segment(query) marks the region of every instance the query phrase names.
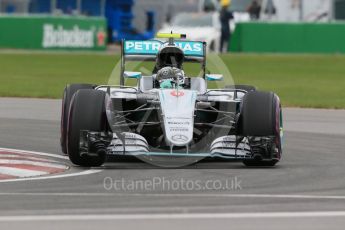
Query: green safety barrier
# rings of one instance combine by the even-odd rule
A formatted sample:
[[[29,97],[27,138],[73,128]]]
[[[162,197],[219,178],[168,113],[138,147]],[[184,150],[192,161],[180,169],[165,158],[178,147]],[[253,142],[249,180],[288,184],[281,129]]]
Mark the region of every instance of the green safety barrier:
[[[105,50],[107,37],[106,32],[106,21],[104,18],[96,17],[81,17],[63,16],[59,17],[55,16],[0,16],[0,48],[37,49],[46,49],[81,50]]]
[[[236,28],[231,40],[230,51],[235,52],[250,52],[263,53],[261,52],[282,53],[345,53],[345,23],[261,23],[239,23]]]

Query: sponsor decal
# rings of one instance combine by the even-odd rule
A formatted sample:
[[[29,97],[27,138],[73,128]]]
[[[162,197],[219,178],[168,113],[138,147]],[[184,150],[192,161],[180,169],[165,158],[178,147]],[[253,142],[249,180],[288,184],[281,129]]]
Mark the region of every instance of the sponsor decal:
[[[152,55],[156,55],[163,45],[166,45],[162,42],[157,40],[141,41],[127,40],[129,41],[125,41],[124,46],[124,50],[126,54],[131,54],[136,55],[134,54]],[[190,56],[202,56],[204,55],[203,48],[203,43],[201,42],[187,41],[177,41],[176,40],[175,45],[179,47],[183,50],[185,55]]]
[[[168,120],[172,120],[176,119],[181,120],[190,120],[190,118],[186,117],[182,117],[178,116],[174,117],[176,116],[172,117],[168,116],[165,118]]]
[[[178,97],[184,96],[184,92],[183,91],[179,91],[175,90],[177,91],[174,90],[173,92],[172,90],[170,94],[173,96]]]
[[[188,132],[189,129],[188,128],[178,127],[171,127],[170,130],[170,132]]]
[[[236,148],[236,143],[222,142],[222,147],[225,148]]]
[[[97,34],[97,45],[99,46],[103,46],[105,45],[106,37],[106,33],[102,30],[100,30]]]
[[[96,34],[96,27],[92,27],[89,29],[81,29],[78,25],[74,25],[72,29],[66,29],[61,25],[55,26],[52,24],[44,24],[43,29],[43,33],[42,46],[45,48],[94,48],[95,45],[100,46],[104,46],[105,44],[106,35],[103,28],[100,28]],[[95,39],[97,40],[95,44]]]
[[[137,138],[137,135],[130,133],[125,133],[124,137],[125,135],[125,138]]]
[[[184,122],[180,122],[170,121],[167,123],[170,125],[190,125],[190,122],[188,121]]]

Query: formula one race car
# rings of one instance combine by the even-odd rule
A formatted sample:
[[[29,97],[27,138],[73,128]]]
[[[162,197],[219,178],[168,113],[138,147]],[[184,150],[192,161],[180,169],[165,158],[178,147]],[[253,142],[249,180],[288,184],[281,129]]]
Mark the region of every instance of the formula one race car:
[[[223,81],[223,74],[206,74],[206,43],[202,42],[185,40],[185,35],[177,34],[161,34],[157,36],[160,40],[137,41],[131,40],[122,42],[120,85],[116,86],[108,85],[75,84],[67,86],[64,91],[62,106],[61,129],[61,143],[62,151],[68,155],[72,163],[81,166],[100,166],[105,162],[108,156],[136,156],[146,161],[150,162],[158,160],[167,163],[179,160],[193,159],[193,163],[203,158],[220,158],[241,161],[247,166],[273,166],[281,159],[283,130],[282,125],[282,111],[279,98],[275,93],[257,91],[255,87],[244,85],[229,85],[223,88],[213,89],[208,89],[207,85],[211,82]],[[143,76],[141,72],[133,72],[125,71],[126,61],[150,61],[154,63],[154,67],[150,76]],[[201,77],[186,76],[183,65],[190,62],[200,63]],[[137,86],[124,86],[128,79],[136,80]],[[169,166],[177,166],[173,163]]]

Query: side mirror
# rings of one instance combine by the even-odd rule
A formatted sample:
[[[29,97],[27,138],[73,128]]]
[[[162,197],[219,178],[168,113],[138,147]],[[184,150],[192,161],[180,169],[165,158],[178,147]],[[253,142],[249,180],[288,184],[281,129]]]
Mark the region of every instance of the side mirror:
[[[222,81],[223,79],[223,75],[221,74],[206,74],[206,80],[209,81]]]
[[[141,72],[137,72],[125,71],[124,74],[124,78],[135,79],[140,79],[142,77],[142,73]]]

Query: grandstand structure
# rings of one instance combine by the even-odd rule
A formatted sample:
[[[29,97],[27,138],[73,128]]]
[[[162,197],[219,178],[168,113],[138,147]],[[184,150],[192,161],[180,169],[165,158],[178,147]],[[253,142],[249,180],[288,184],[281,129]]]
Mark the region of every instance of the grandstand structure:
[[[175,0],[173,1],[167,0],[84,0],[0,0],[0,13],[5,14],[50,14],[56,16],[62,15],[66,16],[85,16],[106,17],[112,39],[116,41],[120,40],[125,37],[138,38],[146,39],[152,36],[154,32],[158,30],[169,18],[173,17],[175,12],[198,11],[200,0]]]
[[[96,17],[105,17],[107,22],[108,28],[109,41],[119,41],[124,38],[129,39],[145,39],[153,37],[154,33],[162,27],[164,23],[168,23],[172,17],[181,12],[199,12],[203,10],[203,5],[211,3],[218,4],[218,0],[116,0],[0,0],[0,14],[45,14],[57,16]],[[262,5],[262,19],[266,21],[289,22],[296,22],[301,21],[308,22],[341,20],[345,20],[345,0],[259,0]],[[244,11],[252,0],[232,0],[231,10],[238,11]],[[267,14],[266,9],[269,4],[274,4],[276,11],[275,15]]]

